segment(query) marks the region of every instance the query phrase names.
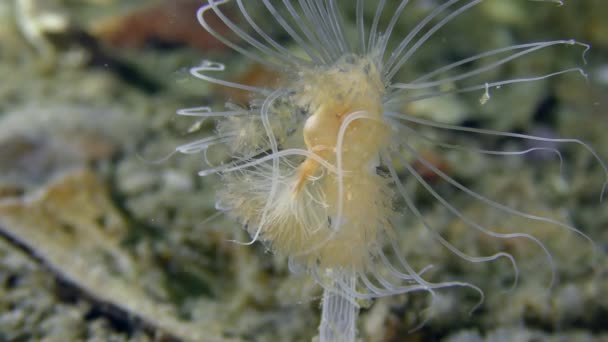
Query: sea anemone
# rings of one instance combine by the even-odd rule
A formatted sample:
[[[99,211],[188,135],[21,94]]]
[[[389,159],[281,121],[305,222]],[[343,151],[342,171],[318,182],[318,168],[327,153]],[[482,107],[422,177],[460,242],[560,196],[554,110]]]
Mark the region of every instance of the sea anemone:
[[[516,151],[505,151],[458,146],[426,135],[420,127],[485,136],[497,136],[531,141],[578,144],[595,158],[606,172],[606,167],[592,147],[577,139],[557,139],[453,125],[410,115],[404,110],[409,104],[446,95],[479,92],[482,104],[488,101],[494,89],[518,83],[532,82],[567,73],[586,74],[578,67],[513,79],[492,80],[492,73],[501,66],[540,50],[562,46],[582,49],[583,56],[590,46],[574,40],[541,41],[498,48],[456,61],[406,81],[400,71],[437,31],[484,0],[446,0],[431,10],[404,37],[397,37],[393,31],[411,1],[399,1],[386,25],[381,25],[381,17],[386,16],[387,1],[369,2],[361,0],[338,4],[338,0],[261,1],[257,2],[210,0],[196,13],[201,25],[218,39],[245,57],[263,65],[281,76],[275,84],[253,86],[223,80],[210,75],[224,70],[224,64],[208,61],[190,70],[193,75],[208,82],[249,92],[252,100],[245,107],[229,103],[225,111],[213,111],[209,106],[179,110],[180,115],[217,119],[217,134],[176,148],[184,154],[206,152],[211,146],[225,145],[231,153],[228,161],[201,171],[199,175],[219,174],[222,184],[217,196],[217,206],[244,225],[252,238],[248,244],[260,241],[275,253],[288,257],[290,269],[309,272],[324,289],[319,337],[321,341],[355,341],[356,321],[360,300],[427,290],[434,298],[436,289],[457,286],[468,287],[478,292],[481,303],[484,295],[480,288],[468,282],[452,281],[433,283],[425,279],[425,273],[431,266],[416,270],[399,246],[396,230],[403,228],[398,213],[409,211],[410,217],[420,221],[440,244],[459,257],[473,263],[482,263],[504,258],[512,263],[517,277],[518,270],[513,255],[503,251],[485,256],[469,256],[439,234],[417,206],[405,182],[415,182],[445,209],[472,229],[496,239],[528,239],[540,247],[553,268],[551,254],[539,239],[525,232],[499,232],[486,227],[463,213],[440,194],[420,172],[420,166],[454,188],[495,210],[526,219],[551,224],[574,232],[591,241],[586,235],[567,223],[521,211],[481,195],[456,180],[421,153],[409,139],[419,139],[447,149],[463,149],[489,155],[520,155],[537,150],[546,150],[562,156],[554,146],[538,146]],[[269,31],[253,19],[253,6],[259,6],[267,15],[298,47],[292,48],[275,39],[278,33]],[[228,37],[209,25],[209,14],[218,17],[233,34]],[[341,10],[341,6],[355,6],[355,21],[350,27]],[[371,20],[364,14],[371,6],[375,6]],[[233,2],[229,15],[223,5]]]

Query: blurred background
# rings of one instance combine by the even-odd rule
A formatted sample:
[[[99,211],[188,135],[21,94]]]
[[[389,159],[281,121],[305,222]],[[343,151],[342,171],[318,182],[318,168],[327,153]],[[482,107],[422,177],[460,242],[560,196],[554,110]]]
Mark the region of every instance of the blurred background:
[[[252,99],[249,94],[208,84],[191,76],[188,69],[206,59],[226,63],[226,71],[217,77],[253,85],[271,84],[285,77],[229,50],[200,27],[194,14],[204,0],[2,0],[0,8],[0,341],[154,341],[309,341],[316,335],[321,291],[308,276],[290,274],[286,259],[269,253],[263,245],[241,246],[228,241],[250,239],[237,223],[215,210],[214,192],[219,178],[196,176],[203,165],[203,155],[170,155],[178,145],[213,134],[214,122],[175,116],[176,109],[208,105],[219,110],[228,102],[244,105]],[[557,282],[550,288],[551,271],[540,246],[521,240],[496,241],[474,233],[414,184],[408,185],[422,211],[445,238],[471,254],[489,254],[501,249],[515,255],[521,272],[520,282],[512,290],[513,268],[507,261],[474,266],[456,258],[433,240],[421,223],[404,214],[401,232],[404,254],[417,265],[435,264],[430,280],[465,279],[483,288],[486,297],[482,307],[468,315],[479,299],[476,293],[460,288],[440,291],[434,303],[426,293],[380,299],[362,306],[358,334],[366,341],[607,341],[608,294],[608,211],[599,198],[605,179],[600,164],[579,144],[547,145],[562,151],[562,164],[554,153],[535,153],[511,157],[495,157],[419,144],[420,151],[432,163],[462,183],[501,202],[576,226],[595,241],[595,247],[565,228],[522,220],[489,210],[486,205],[452,189],[420,164],[417,171],[463,212],[488,227],[504,223],[534,235],[549,248],[557,269]],[[592,45],[583,62],[583,46],[551,47],[490,72],[491,81],[546,73],[582,66],[589,78],[574,72],[536,82],[493,89],[489,102],[480,101],[484,92],[446,96],[406,105],[406,113],[446,123],[550,137],[579,138],[595,148],[604,161],[608,158],[608,1],[600,0],[566,0],[564,5],[522,0],[487,0],[438,31],[400,72],[396,80],[414,79],[416,75],[493,48],[543,40],[572,39]],[[540,146],[526,141],[455,133],[449,141],[474,148],[513,150]],[[442,1],[413,0],[397,25],[393,37],[404,36]],[[296,48],[260,3],[251,7],[253,17],[265,23],[273,37],[292,50]],[[353,2],[341,1],[347,32],[355,32]],[[226,16],[243,23],[236,7],[227,7]],[[390,1],[383,22],[387,22],[399,1]],[[375,5],[368,2],[366,16],[372,19]],[[220,31],[226,30],[218,18],[212,18]]]

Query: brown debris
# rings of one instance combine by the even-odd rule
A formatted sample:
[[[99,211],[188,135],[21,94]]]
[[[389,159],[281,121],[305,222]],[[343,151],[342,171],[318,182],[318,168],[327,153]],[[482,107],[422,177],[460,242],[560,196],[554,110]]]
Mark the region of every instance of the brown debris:
[[[189,46],[202,50],[223,50],[227,47],[202,28],[196,17],[196,11],[201,7],[201,1],[187,0],[165,0],[158,4],[142,9],[136,10],[123,16],[111,18],[93,26],[93,34],[109,45],[117,47],[142,48],[151,42],[156,42],[164,44],[173,44]],[[223,22],[212,13],[208,13],[206,17],[212,26],[224,28]]]
[[[438,154],[428,151],[422,152],[422,157],[430,164],[436,168],[440,171],[444,173],[450,173],[450,166],[447,161]],[[413,162],[413,167],[421,177],[428,181],[433,183],[438,181],[442,178],[438,174],[429,167],[418,160]]]
[[[250,66],[247,71],[229,81],[232,82],[255,87],[274,88],[280,84],[280,76],[278,72],[270,69],[262,64],[257,63]],[[234,103],[244,106],[251,100],[252,93],[248,91],[240,89],[221,86],[214,86],[217,92]]]

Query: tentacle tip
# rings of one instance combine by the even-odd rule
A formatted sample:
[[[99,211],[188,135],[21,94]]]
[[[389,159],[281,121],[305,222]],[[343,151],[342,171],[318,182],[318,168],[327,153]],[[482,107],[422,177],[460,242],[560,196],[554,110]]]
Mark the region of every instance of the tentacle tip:
[[[603,185],[600,193],[599,204],[604,203],[604,199],[606,198],[606,194],[608,191],[608,180],[606,180]]]
[[[198,175],[202,177],[205,177],[212,174],[214,172],[210,172],[209,170],[203,170],[198,172]]]
[[[210,107],[206,106],[201,106],[203,107],[197,107],[185,108],[176,110],[176,114],[178,115],[185,116],[199,116],[204,113],[209,113],[212,111]]]
[[[517,287],[519,283],[519,279],[520,273],[519,269],[515,263],[514,268],[515,266],[513,278],[514,276],[514,278],[511,285],[507,291],[505,292],[513,292]]]
[[[564,1],[565,0],[530,0],[532,1],[541,2],[545,2],[554,3],[559,7],[563,6],[565,4]]]
[[[552,290],[557,282],[557,275],[554,271],[553,273],[548,286],[547,288],[550,292]]]
[[[575,41],[576,44],[580,45],[585,48],[584,49],[581,56],[583,61],[584,65],[587,65],[588,64],[586,56],[589,51],[590,51],[591,47],[591,45],[586,43],[578,42],[580,41]]]
[[[482,306],[485,300],[485,296],[482,291],[482,297],[481,297],[479,302],[475,304],[471,310],[469,310],[468,315],[470,317],[472,317],[475,312]]]
[[[165,156],[158,159],[151,160],[147,159],[140,154],[138,153],[135,154],[136,158],[141,161],[148,164],[156,165],[161,164],[165,162],[170,159],[173,155],[180,151],[176,149]]]
[[[199,65],[190,69],[190,72],[193,76],[198,77],[202,71],[224,71],[226,66],[222,63],[209,60],[204,60],[199,63]]]
[[[420,330],[424,327],[429,320],[429,317],[426,317],[423,321],[407,331],[407,334],[412,334],[419,331]]]
[[[241,246],[250,246],[254,244],[257,240],[257,238],[252,238],[252,240],[245,242],[239,241],[235,239],[230,239],[224,241],[235,244]]]

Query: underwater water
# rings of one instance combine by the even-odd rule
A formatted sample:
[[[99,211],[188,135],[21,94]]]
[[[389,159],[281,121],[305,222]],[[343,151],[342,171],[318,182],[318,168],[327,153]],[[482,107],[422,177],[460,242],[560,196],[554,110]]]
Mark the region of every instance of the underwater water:
[[[198,177],[205,163],[220,164],[226,152],[221,146],[195,155],[172,154],[177,147],[214,134],[214,121],[175,115],[179,109],[208,105],[221,111],[227,102],[245,107],[252,97],[246,92],[208,84],[190,75],[189,69],[205,60],[221,61],[227,67],[220,78],[257,86],[272,85],[283,76],[234,52],[207,34],[196,20],[196,11],[204,1],[34,0],[8,0],[0,3],[0,264],[0,340],[76,341],[81,340],[309,341],[318,335],[322,290],[308,274],[292,274],[287,259],[259,242],[247,247],[233,242],[251,240],[241,224],[218,209],[215,193],[223,186],[218,176]],[[514,269],[508,259],[478,264],[463,261],[437,242],[417,216],[403,212],[395,229],[402,252],[417,270],[432,263],[427,279],[436,282],[455,280],[472,283],[482,290],[485,298],[479,307],[480,293],[466,288],[438,289],[434,298],[423,292],[359,301],[358,337],[365,341],[585,341],[608,340],[606,317],[608,310],[608,209],[600,199],[605,176],[601,163],[579,143],[538,142],[462,132],[447,135],[448,143],[470,149],[451,149],[403,136],[430,164],[465,186],[507,206],[571,225],[593,239],[593,243],[562,226],[527,219],[496,210],[451,186],[426,164],[411,163],[417,174],[453,205],[480,224],[501,233],[523,232],[540,240],[552,257],[530,239],[497,239],[474,232],[411,176],[404,185],[423,217],[446,241],[471,255],[490,255],[501,251],[514,256],[520,277],[513,289]],[[396,79],[419,75],[489,49],[530,42],[570,38],[589,45],[548,48],[490,70],[489,80],[504,80],[581,67],[589,77],[573,72],[532,82],[408,103],[402,110],[412,117],[475,129],[480,128],[551,138],[572,138],[584,140],[605,161],[608,157],[608,50],[608,2],[597,0],[565,1],[564,5],[523,0],[485,0],[437,31],[399,72]],[[393,37],[405,37],[414,25],[445,1],[413,0],[395,26]],[[298,46],[272,21],[267,27],[278,42],[297,53]],[[342,6],[347,34],[356,35],[355,9]],[[544,149],[514,155],[488,155],[474,150],[520,151],[540,148]],[[447,138],[423,126],[419,132],[435,138]],[[268,15],[261,7],[251,15],[258,19]],[[370,20],[375,14],[369,5],[364,16]],[[556,269],[552,286],[551,260]],[[387,11],[383,23],[395,12]]]

